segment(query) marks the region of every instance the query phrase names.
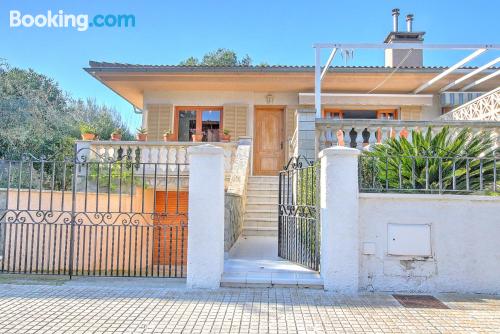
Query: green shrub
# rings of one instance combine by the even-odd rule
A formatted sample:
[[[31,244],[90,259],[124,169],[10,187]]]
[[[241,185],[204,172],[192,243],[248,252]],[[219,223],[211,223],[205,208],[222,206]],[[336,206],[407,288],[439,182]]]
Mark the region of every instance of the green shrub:
[[[412,131],[410,140],[404,137],[387,139],[384,143],[374,146],[373,150],[364,152],[360,160],[360,187],[365,189],[380,190],[385,189],[390,190],[425,191],[429,192],[444,191],[453,191],[461,193],[483,191],[492,191],[495,165],[494,155],[496,154],[494,140],[490,132],[473,133],[469,128],[462,129],[457,133],[452,133],[448,127],[445,127],[436,134],[432,135],[432,129],[428,128],[426,132]]]

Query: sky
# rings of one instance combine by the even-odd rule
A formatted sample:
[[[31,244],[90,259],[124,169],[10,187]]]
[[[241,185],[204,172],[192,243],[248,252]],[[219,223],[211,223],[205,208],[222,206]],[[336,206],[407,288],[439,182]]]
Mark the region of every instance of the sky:
[[[255,64],[314,65],[312,44],[316,42],[382,42],[392,27],[391,8],[401,8],[400,31],[405,29],[404,17],[409,13],[415,14],[414,31],[426,31],[425,43],[500,43],[500,0],[353,0],[349,1],[287,0],[246,0],[173,1],[89,0],[85,1],[37,0],[0,0],[0,58],[4,58],[12,66],[34,69],[56,80],[65,91],[75,98],[94,98],[99,102],[116,108],[131,129],[139,126],[141,117],[133,112],[131,105],[82,70],[90,60],[139,64],[176,64],[190,56],[202,57],[204,53],[221,47],[235,50],[241,56],[249,54]],[[35,15],[62,10],[68,14],[87,14],[91,17],[100,14],[131,14],[135,16],[135,27],[123,28],[114,27],[90,28],[85,32],[71,28],[9,27],[9,14],[13,9],[25,14]],[[460,51],[446,52],[431,51],[424,56],[424,65],[450,65],[467,55]],[[347,65],[383,65],[383,51],[357,51]],[[477,59],[479,65],[493,58],[485,54]],[[334,64],[345,65],[345,61],[338,56]]]

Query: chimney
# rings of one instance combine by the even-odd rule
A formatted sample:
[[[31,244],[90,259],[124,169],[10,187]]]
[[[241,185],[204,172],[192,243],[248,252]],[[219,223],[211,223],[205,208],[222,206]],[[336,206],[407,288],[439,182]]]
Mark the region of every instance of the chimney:
[[[423,37],[426,32],[413,32],[413,25],[414,15],[410,14],[406,15],[406,22],[407,30],[406,32],[398,30],[398,18],[400,13],[399,9],[396,8],[392,10],[393,24],[393,28],[384,41],[384,43],[390,44],[393,43],[423,43]],[[402,67],[423,67],[423,53],[422,49],[385,49],[385,67],[397,67],[398,65]]]
[[[400,12],[401,11],[397,8],[395,8],[392,10],[393,24],[393,32],[398,32],[398,19]]]
[[[409,14],[406,16],[407,32],[412,32],[413,16],[414,18],[413,14]]]

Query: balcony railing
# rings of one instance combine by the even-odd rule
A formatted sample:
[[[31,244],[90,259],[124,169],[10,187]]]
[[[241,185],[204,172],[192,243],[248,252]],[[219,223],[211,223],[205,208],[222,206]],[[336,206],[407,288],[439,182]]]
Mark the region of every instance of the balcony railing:
[[[495,138],[498,147],[499,142],[500,128],[500,123],[491,121],[453,121],[443,120],[421,121],[386,120],[374,119],[354,119],[352,120],[316,119],[316,148],[317,152],[327,147],[339,145],[357,148],[362,148],[372,144],[383,142],[387,138],[397,138],[405,135],[410,141],[412,130],[420,129],[424,130],[431,126],[432,130],[437,132],[444,127],[459,130],[465,128],[470,128],[473,132],[486,131],[490,131]]]
[[[77,145],[78,159],[87,161],[110,160],[116,160],[127,159],[133,162],[145,164],[180,164],[182,165],[180,172],[187,173],[189,168],[189,158],[187,152],[189,147],[206,144],[205,142],[167,142],[145,141],[78,141]],[[227,177],[230,174],[237,146],[236,142],[225,143],[215,142],[211,142],[207,144],[218,146],[224,149],[225,162],[224,166]]]
[[[499,87],[465,104],[454,109],[440,117],[441,120],[465,120],[488,121],[500,121],[500,87]]]

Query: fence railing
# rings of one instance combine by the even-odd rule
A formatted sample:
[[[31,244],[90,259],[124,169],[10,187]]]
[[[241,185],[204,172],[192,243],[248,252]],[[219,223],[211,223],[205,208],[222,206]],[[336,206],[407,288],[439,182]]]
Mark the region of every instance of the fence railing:
[[[0,251],[1,257],[0,272],[12,273],[62,274],[75,275],[124,276],[186,277],[187,243],[187,191],[188,175],[180,176],[187,164],[173,163],[143,163],[124,158],[120,160],[87,161],[83,160],[53,161],[33,159],[25,160],[0,160]],[[153,171],[150,177],[145,177],[145,170]]]
[[[278,234],[278,255],[283,258],[300,264],[314,270],[319,270],[320,262],[320,232],[319,209],[319,172],[317,163],[314,164],[303,157],[291,158],[287,166],[279,174],[279,199]]]
[[[454,194],[500,195],[500,157],[448,157],[426,156],[389,156],[381,157],[362,154],[359,159],[359,186],[361,192],[394,192]]]
[[[411,140],[412,134],[412,130],[425,130],[431,126],[433,132],[438,132],[444,127],[448,127],[453,131],[458,131],[465,128],[470,128],[473,132],[486,131],[490,131],[495,138],[497,145],[500,143],[499,139],[500,135],[500,123],[492,121],[451,121],[443,120],[421,121],[386,120],[380,119],[356,119],[350,120],[344,119],[340,120],[328,119],[316,119],[316,148],[317,152],[325,148],[338,145],[351,147],[360,149],[369,145],[383,142],[386,138],[398,138],[403,136]]]

